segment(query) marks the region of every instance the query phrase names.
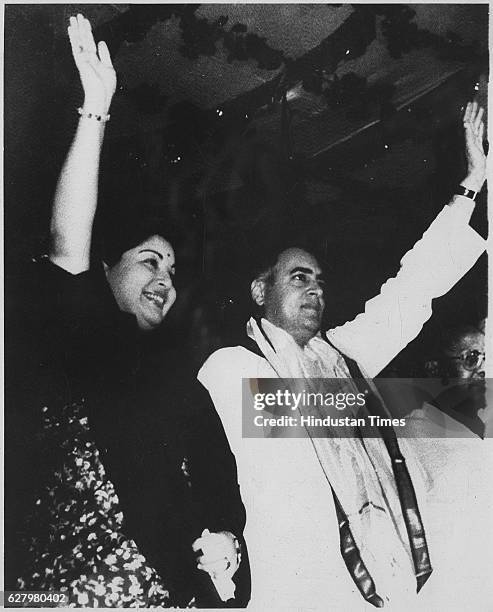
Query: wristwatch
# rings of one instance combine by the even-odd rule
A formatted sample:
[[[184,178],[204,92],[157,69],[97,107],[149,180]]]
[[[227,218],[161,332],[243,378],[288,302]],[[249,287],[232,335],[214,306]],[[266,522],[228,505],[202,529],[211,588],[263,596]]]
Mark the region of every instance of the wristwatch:
[[[465,187],[461,185],[459,185],[456,189],[454,193],[456,194],[454,195],[459,195],[472,199],[474,202],[479,192],[468,189]]]

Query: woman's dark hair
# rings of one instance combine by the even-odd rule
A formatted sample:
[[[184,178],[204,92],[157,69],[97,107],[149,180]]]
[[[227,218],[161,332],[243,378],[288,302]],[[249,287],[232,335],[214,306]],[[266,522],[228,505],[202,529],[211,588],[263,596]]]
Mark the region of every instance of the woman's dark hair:
[[[99,226],[94,243],[94,256],[103,260],[110,268],[119,261],[123,253],[137,246],[152,236],[159,235],[165,239],[177,250],[182,240],[182,233],[176,223],[164,215],[152,216],[146,214],[136,218],[129,218],[129,214],[123,219],[113,219],[112,223],[107,219]]]

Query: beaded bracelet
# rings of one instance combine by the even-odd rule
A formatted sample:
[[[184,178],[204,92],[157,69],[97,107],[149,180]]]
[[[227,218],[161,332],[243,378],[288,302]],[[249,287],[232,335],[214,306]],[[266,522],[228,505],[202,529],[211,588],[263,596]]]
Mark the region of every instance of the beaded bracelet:
[[[109,121],[110,118],[110,114],[102,115],[84,111],[82,107],[80,107],[76,110],[81,117],[89,119],[94,119],[100,122],[105,122]]]

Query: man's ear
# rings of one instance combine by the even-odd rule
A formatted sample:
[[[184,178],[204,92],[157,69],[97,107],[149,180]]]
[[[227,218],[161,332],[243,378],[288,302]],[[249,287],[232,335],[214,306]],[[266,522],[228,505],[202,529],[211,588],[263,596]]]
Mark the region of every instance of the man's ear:
[[[108,277],[108,275],[110,268],[106,262],[102,261],[103,268],[105,273],[106,277]]]
[[[251,295],[254,302],[259,306],[263,306],[265,302],[265,281],[257,277],[251,284]]]

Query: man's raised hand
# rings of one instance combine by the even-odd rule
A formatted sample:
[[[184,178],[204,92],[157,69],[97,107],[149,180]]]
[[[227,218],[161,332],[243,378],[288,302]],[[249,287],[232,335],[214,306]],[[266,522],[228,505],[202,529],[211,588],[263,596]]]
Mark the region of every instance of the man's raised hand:
[[[484,129],[484,123],[483,119],[484,109],[474,101],[467,104],[463,120],[465,136],[465,149],[468,170],[466,179],[460,183],[467,188],[476,191],[480,191],[486,176],[486,156],[483,145]]]
[[[68,32],[74,59],[79,72],[84,92],[84,110],[96,114],[107,114],[116,88],[116,75],[106,43],[102,41],[96,46],[89,21],[79,13],[76,17],[71,17]]]

